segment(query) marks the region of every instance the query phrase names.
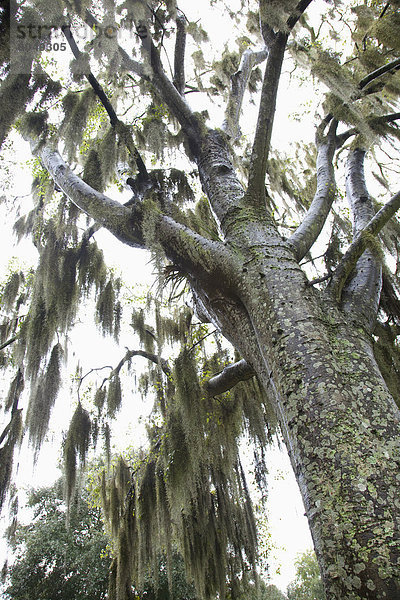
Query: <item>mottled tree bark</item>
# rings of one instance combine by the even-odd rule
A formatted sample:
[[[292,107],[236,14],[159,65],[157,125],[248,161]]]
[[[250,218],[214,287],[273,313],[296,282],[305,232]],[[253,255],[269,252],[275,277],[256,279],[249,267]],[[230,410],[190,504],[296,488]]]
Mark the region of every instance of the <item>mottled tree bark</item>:
[[[397,491],[400,478],[399,464],[400,452],[400,414],[375,364],[370,344],[362,331],[348,325],[333,307],[315,306],[312,299],[295,294],[276,283],[277,296],[272,303],[279,308],[273,312],[259,337],[266,340],[264,351],[272,372],[276,390],[276,408],[294,470],[301,492],[329,598],[396,598],[400,592],[398,585],[400,580],[400,508]],[[264,310],[257,310],[261,328],[265,317]]]
[[[382,282],[382,265],[378,249],[367,248],[357,262],[354,274],[346,286],[343,293],[343,302],[346,312],[351,313],[353,318],[361,321],[370,329],[375,321],[378,309]],[[360,148],[349,153],[347,175],[347,196],[353,216],[353,235],[357,236],[375,215],[373,201],[368,192],[364,175],[364,160],[366,152]]]
[[[305,278],[284,243],[279,249],[280,267],[258,246],[255,258],[254,248],[248,247],[248,253],[254,257],[253,261],[238,260],[236,304],[247,314],[253,330],[252,337],[243,349],[243,338],[234,318],[231,325],[228,311],[218,304],[217,319],[225,335],[236,345],[242,348],[247,363],[253,366],[274,405],[302,496],[329,599],[361,600],[400,597],[400,502],[398,498],[398,488],[400,481],[400,414],[374,361],[370,340],[364,329],[349,322],[346,316],[332,304],[321,301],[316,293],[305,285]],[[246,272],[240,274],[240,265],[247,263]],[[230,296],[225,303],[235,303]]]

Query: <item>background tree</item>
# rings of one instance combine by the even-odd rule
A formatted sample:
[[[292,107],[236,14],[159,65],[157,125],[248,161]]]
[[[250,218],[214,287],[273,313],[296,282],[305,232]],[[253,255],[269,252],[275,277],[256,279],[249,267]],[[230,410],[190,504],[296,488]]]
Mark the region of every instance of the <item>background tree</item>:
[[[260,586],[260,590],[258,595],[254,594],[254,597],[260,600],[286,600],[285,596],[275,585],[271,584],[268,585],[261,581]],[[248,597],[251,598],[250,594]]]
[[[297,571],[295,581],[289,584],[287,591],[288,600],[325,600],[326,597],[324,591],[319,568],[314,552],[308,552],[301,555],[296,562]]]
[[[60,479],[52,487],[40,488],[30,492],[27,505],[33,512],[33,520],[27,525],[15,525],[9,530],[10,544],[16,558],[7,571],[7,582],[3,589],[4,597],[13,600],[20,600],[34,597],[42,600],[65,599],[88,600],[93,599],[100,600],[107,597],[108,577],[111,561],[109,557],[110,548],[99,508],[94,506],[86,487],[75,500],[69,510],[68,525],[66,521],[67,508],[63,496],[64,482]],[[151,572],[144,580],[143,588],[134,596],[151,600],[171,599],[178,600],[196,600],[195,587],[186,583],[184,563],[176,549],[171,556],[171,589],[167,574],[168,568],[165,557],[160,557],[156,577]]]
[[[149,432],[149,450],[133,460],[121,460],[102,477],[101,496],[115,548],[109,598],[130,598],[132,581],[140,586],[146,567],[154,563],[159,547],[168,551],[177,540],[200,597],[239,592],[239,583],[252,583],[256,577],[257,537],[246,480],[238,456],[238,440],[245,424],[257,446],[256,463],[259,482],[263,480],[263,448],[277,423],[284,439],[303,498],[328,598],[356,600],[399,596],[400,562],[398,482],[400,449],[398,328],[399,322],[398,246],[400,193],[392,188],[393,159],[398,132],[399,52],[399,2],[323,2],[319,0],[238,2],[235,10],[213,0],[208,7],[224,11],[229,23],[226,46],[210,43],[201,22],[192,17],[193,4],[160,1],[90,2],[39,0],[33,5],[22,3],[2,11],[2,36],[10,35],[10,54],[2,44],[3,69],[1,139],[14,127],[30,142],[34,156],[34,205],[20,216],[14,226],[18,236],[31,235],[39,257],[34,274],[12,272],[2,291],[4,363],[14,367],[0,449],[2,500],[12,474],[13,449],[25,431],[36,454],[43,442],[61,378],[61,367],[69,335],[84,301],[94,297],[95,317],[102,332],[118,338],[126,328],[127,302],[115,273],[107,270],[95,238],[100,227],[109,230],[122,245],[149,250],[171,296],[154,294],[147,311],[135,309],[130,319],[137,336],[119,364],[108,367],[91,404],[81,390],[87,375],[77,371],[78,400],[64,444],[68,502],[72,501],[78,460],[84,462],[88,448],[101,431],[109,448],[110,422],[126,398],[120,378],[137,356],[148,360],[151,367],[142,389],[154,389],[155,407]],[[271,152],[272,129],[283,65],[313,85],[316,143],[289,147],[287,155]],[[85,46],[75,39],[74,27],[87,25],[95,35]],[[348,206],[346,210],[334,180],[345,172]],[[45,52],[66,52],[67,44],[74,58],[68,67]],[[378,200],[368,193],[365,172],[376,174]],[[247,90],[255,94],[257,120],[252,127]],[[189,295],[179,309],[176,297],[180,283]],[[244,103],[248,122],[243,137],[239,125]],[[45,39],[54,23],[58,25],[58,38]],[[114,200],[123,184],[125,180],[131,191]],[[24,385],[29,393],[29,408],[23,410]],[[325,225],[329,243],[317,241]],[[221,103],[226,107],[222,125],[219,119]],[[367,152],[377,159],[377,166],[366,160]]]
[[[27,525],[18,525],[12,537],[12,547],[15,553],[15,560],[8,571],[7,586],[3,591],[4,597],[13,600],[23,600],[34,597],[43,600],[55,599],[100,600],[106,598],[110,560],[107,548],[107,541],[99,508],[90,508],[88,494],[83,492],[82,497],[76,499],[70,507],[69,516],[69,528],[66,524],[66,506],[63,500],[63,483],[59,480],[50,488],[40,488],[30,492],[28,505],[33,510],[33,521]]]

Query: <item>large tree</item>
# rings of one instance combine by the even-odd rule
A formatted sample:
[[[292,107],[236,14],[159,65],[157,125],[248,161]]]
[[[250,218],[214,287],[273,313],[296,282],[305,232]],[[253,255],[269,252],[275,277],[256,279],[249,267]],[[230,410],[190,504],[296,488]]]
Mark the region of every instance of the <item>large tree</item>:
[[[191,297],[178,312],[176,297],[169,305],[156,298],[148,316],[136,309],[132,322],[143,346],[131,348],[99,386],[91,415],[81,394],[64,446],[71,497],[78,455],[83,460],[94,432],[101,426],[108,437],[108,423],[121,403],[121,371],[138,355],[154,364],[151,374],[159,415],[152,420],[149,452],[131,465],[121,459],[102,479],[101,494],[116,546],[109,597],[130,598],[132,580],[138,581],[160,546],[167,550],[178,539],[188,568],[202,597],[224,592],[228,580],[233,596],[238,583],[250,578],[256,562],[256,531],[243,471],[238,460],[237,442],[243,418],[260,446],[258,467],[267,438],[264,424],[276,421],[286,444],[304,503],[328,599],[396,599],[400,593],[400,505],[398,497],[400,466],[398,248],[400,193],[391,189],[398,127],[399,59],[399,1],[253,0],[230,7],[217,0],[204,4],[204,12],[225,10],[228,28],[207,35],[188,2],[131,0],[119,1],[38,0],[5,7],[2,14],[1,140],[15,124],[35,154],[34,208],[15,223],[19,235],[31,233],[40,258],[35,273],[13,272],[3,289],[3,305],[10,315],[3,325],[3,349],[13,355],[14,376],[5,406],[11,417],[1,436],[2,495],[11,477],[13,449],[20,436],[23,418],[19,399],[24,385],[31,390],[25,426],[35,453],[42,443],[60,379],[63,342],[75,321],[81,299],[95,295],[95,312],[104,332],[118,337],[122,305],[118,298],[119,281],[106,268],[94,238],[101,227],[111,231],[119,244],[150,251],[167,284],[189,288]],[[315,143],[287,147],[287,156],[273,150],[273,124],[283,64],[291,73],[293,94],[301,79],[308,88],[315,117]],[[208,343],[209,323],[235,348],[234,363],[227,364],[229,349],[219,337],[214,348]],[[347,209],[335,177],[346,172]],[[375,172],[377,200],[367,190],[368,172]],[[125,182],[134,191],[130,201],[117,200]],[[69,50],[73,59],[68,68],[63,58]],[[218,122],[221,104],[226,105],[223,122]],[[82,30],[93,34],[84,46]],[[182,346],[174,362],[174,343]],[[247,118],[239,128],[244,106]]]

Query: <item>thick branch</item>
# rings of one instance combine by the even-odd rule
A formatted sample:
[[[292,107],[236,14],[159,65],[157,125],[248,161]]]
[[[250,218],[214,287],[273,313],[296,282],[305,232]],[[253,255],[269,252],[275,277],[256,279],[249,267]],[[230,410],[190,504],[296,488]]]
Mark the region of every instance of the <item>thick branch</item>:
[[[356,237],[346,252],[342,260],[335,271],[328,287],[329,291],[339,303],[343,288],[349,276],[356,265],[358,260],[368,246],[370,236],[376,236],[400,208],[400,192],[398,192],[376,214],[369,222],[367,226],[362,229]]]
[[[122,242],[133,247],[142,248],[148,247],[148,243],[144,239],[142,229],[145,208],[140,205],[131,209],[96,191],[78,177],[66,164],[56,150],[42,146],[37,152],[46,168],[56,183],[72,202],[102,226],[109,230],[114,236]],[[229,280],[231,256],[222,243],[211,241],[194,232],[189,228],[177,222],[154,207],[149,207],[151,212],[148,216],[154,222],[154,238],[150,242],[155,244],[159,243],[168,258],[184,272],[192,275],[206,283]]]
[[[286,45],[289,33],[312,0],[301,0],[287,22],[287,31],[274,33],[268,24],[267,14],[269,9],[270,0],[264,0],[260,5],[260,17],[263,36],[269,51],[264,78],[255,137],[252,150],[248,186],[248,190],[256,205],[265,204],[265,179],[276,105],[276,99]]]
[[[278,34],[269,48],[269,52],[264,77],[255,136],[252,150],[249,173],[248,188],[249,194],[255,206],[264,205],[265,201],[265,179],[274,117],[276,105],[277,92],[281,73],[282,65],[287,39],[287,35],[283,34]]]
[[[301,16],[306,10],[310,4],[311,4],[312,0],[300,0],[295,9],[293,13],[289,18],[287,22],[287,25],[290,31],[294,27],[300,18]]]
[[[147,248],[153,244],[160,244],[168,259],[184,272],[209,285],[217,281],[229,285],[232,256],[222,243],[208,240],[162,212],[159,207],[142,205],[127,207],[96,191],[78,177],[66,164],[57,151],[43,145],[35,150],[54,181],[72,202],[122,242],[133,247]],[[150,241],[144,239],[142,227],[145,217],[152,220],[154,237]]]
[[[343,290],[343,308],[348,312],[361,318],[369,328],[375,321],[378,308],[382,282],[382,266],[380,261],[371,249],[366,249],[357,262],[354,275]],[[353,231],[354,236],[360,233],[368,224],[375,214],[372,200],[369,196],[365,181],[364,168],[365,150],[356,149],[349,154],[347,168],[346,187],[347,197],[352,211],[354,224]]]
[[[202,128],[200,122],[187,103],[184,97],[179,92],[167,76],[163,68],[159,53],[151,37],[146,18],[147,9],[143,2],[135,2],[137,9],[137,17],[135,17],[135,24],[138,35],[142,43],[142,48],[147,58],[150,71],[150,81],[161,97],[163,101],[168,107],[172,114],[178,121],[187,137],[192,151],[194,155],[198,154],[202,133]]]
[[[185,89],[185,57],[186,35],[186,25],[185,27],[186,20],[183,15],[178,15],[176,21],[176,28],[177,26],[176,35],[174,61],[174,78],[173,82],[178,92],[182,95]]]
[[[191,150],[198,164],[200,175],[205,190],[208,195],[219,220],[223,221],[227,213],[235,202],[236,198],[243,196],[244,191],[235,174],[229,156],[227,145],[222,139],[218,141],[218,156],[214,151],[214,141],[217,137],[201,124],[177,89],[164,72],[158,52],[150,36],[145,19],[146,12],[144,9],[143,19],[138,18],[135,22],[138,34],[142,42],[144,52],[147,56],[149,64],[147,66],[147,80],[152,83],[172,113],[180,123],[188,139]],[[93,23],[88,16],[86,22]],[[138,16],[140,12],[140,4],[139,2]]]
[[[153,72],[152,83],[159,93],[167,106],[178,121],[191,144],[192,152],[197,156],[199,144],[202,136],[202,129],[199,120],[194,114],[184,98],[177,90],[173,84],[168,78],[163,69],[159,54],[153,42],[151,40],[151,64]]]
[[[381,67],[370,73],[360,81],[359,86],[360,91],[365,87],[372,81],[389,72],[395,72],[400,69],[400,58],[398,58],[386,64]]]
[[[353,216],[353,234],[355,236],[368,224],[375,214],[371,200],[366,186],[364,170],[364,164],[366,152],[365,150],[358,148],[349,153],[347,164],[346,183],[346,188],[347,196]]]
[[[116,236],[123,243],[136,247],[145,247],[139,226],[132,221],[132,214],[131,210],[92,188],[76,175],[63,160],[58,151],[42,145],[37,152],[46,168],[57,185],[75,205]]]
[[[206,192],[219,219],[223,221],[225,216],[237,197],[242,197],[244,192],[234,172],[227,145],[222,142],[218,144],[218,150],[223,150],[222,159],[220,154],[216,155],[211,147],[216,136],[202,124],[164,72],[158,52],[153,43],[146,24],[146,10],[142,3],[138,2],[138,17],[135,22],[138,34],[142,42],[143,51],[149,61],[146,67],[146,80],[152,83],[163,100],[180,124],[188,139],[191,150],[198,164],[201,178]],[[87,15],[86,21],[92,25],[96,23]],[[140,20],[140,9],[142,13]]]
[[[312,246],[320,234],[331,209],[335,196],[336,190],[334,169],[332,163],[336,147],[335,141],[337,122],[333,120],[326,136],[317,136],[317,143],[318,150],[317,161],[317,189],[313,200],[301,224],[289,239],[289,241],[295,249],[296,259],[300,261],[306,254]]]
[[[194,232],[189,228],[175,221],[167,215],[162,215],[156,225],[157,233],[157,240],[162,247],[168,259],[184,273],[190,276],[207,288],[217,288],[224,285],[228,291],[231,287],[232,271],[234,258],[222,242],[212,241]]]
[[[229,225],[236,216],[236,211],[243,199],[245,191],[235,172],[231,158],[231,151],[227,143],[226,137],[217,131],[210,131],[204,138],[197,161],[198,168],[203,190],[206,193],[224,235],[229,237]]]
[[[252,367],[243,359],[235,363],[224,368],[222,372],[214,376],[206,382],[206,390],[212,397],[223,393],[234,387],[236,385],[241,381],[245,381],[253,377],[255,373]]]
[[[256,53],[248,49],[243,53],[238,71],[231,76],[231,90],[225,115],[225,119],[222,128],[225,133],[235,140],[240,136],[240,131],[239,122],[244,96],[250,77],[252,71],[254,67],[265,60],[268,54],[267,48]]]

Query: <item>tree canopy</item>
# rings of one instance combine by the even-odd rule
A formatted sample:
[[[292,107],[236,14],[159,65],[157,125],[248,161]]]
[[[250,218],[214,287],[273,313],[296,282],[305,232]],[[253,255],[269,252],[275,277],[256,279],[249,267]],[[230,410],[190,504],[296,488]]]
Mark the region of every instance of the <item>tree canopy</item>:
[[[3,205],[15,215],[15,236],[31,238],[38,260],[31,268],[12,268],[1,289],[2,317],[0,347],[10,386],[4,404],[4,427],[0,437],[0,502],[4,501],[12,476],[14,451],[24,434],[36,457],[43,443],[61,384],[73,327],[90,312],[101,333],[126,346],[118,363],[95,365],[89,374],[76,369],[72,417],[63,441],[67,503],[73,502],[79,464],[84,465],[88,451],[101,436],[108,456],[113,421],[124,404],[129,406],[136,362],[145,359],[150,367],[138,383],[144,395],[154,394],[154,409],[148,426],[149,448],[122,456],[104,471],[98,490],[114,544],[109,599],[124,600],[132,596],[132,583],[140,587],[146,570],[177,543],[200,598],[239,596],[243,587],[257,580],[257,529],[238,443],[245,430],[255,444],[255,477],[262,488],[265,477],[264,449],[276,430],[283,436],[300,487],[328,598],[393,598],[399,591],[400,569],[398,480],[400,459],[399,370],[399,206],[397,153],[399,76],[399,1],[239,0],[232,6],[212,0],[199,10],[191,2],[127,0],[19,0],[1,8],[1,62],[2,66],[0,140],[6,165],[22,137],[31,147],[33,184],[31,199],[4,194]],[[96,242],[103,227],[115,237],[115,244],[149,252],[159,282],[145,303],[136,303]],[[275,111],[302,85],[312,97],[292,115],[314,132],[277,150],[281,122],[274,123]],[[208,17],[211,13],[226,28],[214,30]],[[279,82],[286,81],[287,91],[278,95]]]
[[[11,545],[15,553],[15,559],[7,572],[7,587],[3,589],[4,597],[14,600],[23,600],[34,597],[41,600],[65,599],[88,600],[101,600],[106,598],[110,560],[107,549],[107,542],[99,508],[90,507],[88,494],[84,492],[73,504],[70,508],[68,528],[66,522],[66,507],[63,501],[63,484],[60,480],[50,488],[41,488],[31,491],[28,504],[33,512],[33,521],[27,525],[14,525],[9,532]]]

